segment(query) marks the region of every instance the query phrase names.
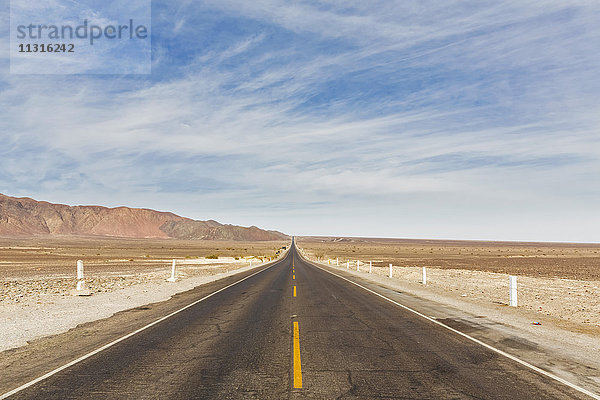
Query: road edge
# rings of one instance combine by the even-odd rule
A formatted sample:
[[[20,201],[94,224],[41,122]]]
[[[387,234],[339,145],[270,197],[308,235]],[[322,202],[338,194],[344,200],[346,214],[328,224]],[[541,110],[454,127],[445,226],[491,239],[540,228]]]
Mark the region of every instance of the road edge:
[[[311,265],[321,270],[348,282],[381,298],[432,323],[444,328],[496,353],[520,364],[538,373],[558,382],[594,399],[600,400],[600,395],[590,391],[578,385],[572,383],[558,376],[544,370],[511,354],[497,348],[458,330],[407,306],[389,298],[350,279],[328,270],[318,263],[309,260],[297,251],[302,260]]]

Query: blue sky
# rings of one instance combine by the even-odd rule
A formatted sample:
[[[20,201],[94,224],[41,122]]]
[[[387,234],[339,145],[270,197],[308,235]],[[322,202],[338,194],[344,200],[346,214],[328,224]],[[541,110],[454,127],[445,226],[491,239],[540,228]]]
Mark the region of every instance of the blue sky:
[[[600,242],[600,51],[600,3],[593,1],[442,1],[289,1],[277,0],[152,1],[152,75],[9,75],[9,1],[0,0],[1,35],[0,63],[0,193],[70,204],[124,205],[169,210],[188,217],[282,230],[288,234]]]

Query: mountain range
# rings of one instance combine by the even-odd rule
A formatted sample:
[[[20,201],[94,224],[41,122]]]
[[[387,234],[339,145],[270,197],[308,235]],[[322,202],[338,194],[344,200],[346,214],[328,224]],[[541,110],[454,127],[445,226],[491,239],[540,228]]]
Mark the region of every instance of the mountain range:
[[[110,208],[99,206],[72,206],[39,201],[29,198],[17,198],[0,194],[0,237],[53,235],[70,236],[102,236],[136,238],[158,238],[220,240],[253,241],[263,241],[288,239],[287,235],[276,231],[264,230],[254,226],[244,227],[220,223],[212,220],[202,221],[185,218],[169,212],[162,212],[149,209],[122,207]]]

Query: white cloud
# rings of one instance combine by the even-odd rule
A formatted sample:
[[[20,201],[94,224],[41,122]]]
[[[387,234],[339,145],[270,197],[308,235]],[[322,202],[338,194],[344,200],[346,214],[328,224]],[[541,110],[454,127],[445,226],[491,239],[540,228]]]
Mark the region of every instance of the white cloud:
[[[20,77],[3,77],[8,86],[0,94],[0,104],[5,105],[0,116],[1,141],[10,143],[11,152],[2,155],[0,166],[6,172],[0,183],[11,194],[28,194],[62,202],[117,203],[168,209],[197,218],[218,218],[225,222],[256,224],[296,233],[574,240],[600,240],[596,233],[587,227],[577,228],[586,212],[593,221],[600,222],[595,205],[600,198],[600,188],[594,174],[600,171],[599,102],[596,81],[587,81],[600,72],[599,59],[586,39],[599,37],[600,28],[589,24],[598,7],[593,3],[571,9],[560,2],[537,4],[522,2],[483,4],[470,13],[456,2],[406,5],[356,2],[298,3],[292,6],[281,1],[242,2],[230,0],[210,3],[223,12],[251,18],[297,32],[351,43],[344,51],[304,53],[305,49],[291,46],[282,52],[268,50],[269,36],[261,31],[246,36],[221,51],[211,50],[195,57],[177,77],[156,82],[115,77],[111,79]],[[358,93],[332,98],[324,112],[307,105],[336,79],[378,69],[390,80],[423,81],[422,87],[380,100]],[[174,33],[184,30],[185,3],[176,18]],[[573,221],[571,229],[563,229],[568,220],[551,217],[566,208]],[[528,217],[539,226],[524,233],[519,222]],[[463,76],[436,80],[435,74],[452,74]],[[167,53],[161,53],[157,68],[169,60]],[[240,55],[247,59],[242,65],[229,64]],[[369,74],[360,90],[369,91]],[[484,219],[491,218],[497,226],[484,226]],[[562,25],[550,21],[566,17]],[[356,218],[354,227],[343,221]]]

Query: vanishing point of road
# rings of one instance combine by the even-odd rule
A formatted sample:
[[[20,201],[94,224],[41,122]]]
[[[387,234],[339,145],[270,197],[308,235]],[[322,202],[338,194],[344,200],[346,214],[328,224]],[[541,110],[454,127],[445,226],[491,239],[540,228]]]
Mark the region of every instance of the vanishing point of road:
[[[37,360],[33,367],[24,358],[11,366],[23,370],[18,383],[23,388],[7,397],[11,399],[347,399],[542,399],[589,398],[576,390],[489,349],[329,272],[335,270],[316,266],[303,260],[293,244],[287,255],[279,261],[183,293],[168,301],[130,311],[114,317],[123,322],[87,328],[76,337],[55,341],[53,353],[66,352],[61,356],[46,360],[53,368],[44,370],[44,360]]]

